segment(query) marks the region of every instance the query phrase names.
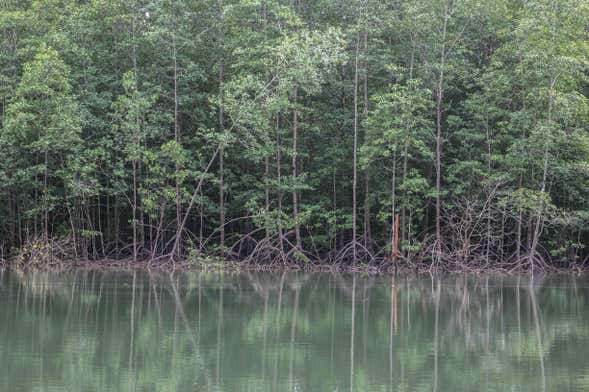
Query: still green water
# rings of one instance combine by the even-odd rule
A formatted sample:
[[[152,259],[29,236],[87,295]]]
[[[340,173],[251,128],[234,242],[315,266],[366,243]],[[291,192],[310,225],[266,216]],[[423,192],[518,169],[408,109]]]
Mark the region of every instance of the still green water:
[[[284,273],[219,274],[215,273],[149,273],[141,271],[4,272],[0,272],[0,391],[408,391],[556,391],[589,390],[589,279],[569,276],[529,277],[404,276],[395,278],[324,274]]]

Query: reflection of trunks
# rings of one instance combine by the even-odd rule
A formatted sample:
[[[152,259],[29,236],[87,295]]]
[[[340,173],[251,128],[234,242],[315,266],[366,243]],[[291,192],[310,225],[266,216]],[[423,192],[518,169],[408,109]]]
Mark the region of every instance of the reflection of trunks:
[[[401,385],[407,390],[471,391],[483,383],[494,391],[511,384],[518,390],[556,390],[577,388],[587,371],[577,353],[588,349],[589,296],[582,279],[568,276],[526,277],[471,275],[420,275],[412,274],[382,275],[291,272],[249,272],[241,273],[90,270],[0,272],[0,314],[5,315],[0,340],[3,364],[0,368],[1,390],[32,390],[40,381],[56,390],[98,390],[103,391],[136,390],[242,390],[246,384],[256,391],[305,390],[390,390],[390,385]],[[555,371],[567,371],[567,378],[547,377]]]

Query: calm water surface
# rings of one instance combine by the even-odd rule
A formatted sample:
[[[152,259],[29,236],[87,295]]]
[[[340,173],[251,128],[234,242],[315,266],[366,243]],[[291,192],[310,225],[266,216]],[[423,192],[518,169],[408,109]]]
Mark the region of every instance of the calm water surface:
[[[112,271],[28,272],[0,272],[0,391],[446,391],[589,391],[589,280],[585,277],[557,276],[543,277],[433,277],[427,276],[385,277],[292,273],[255,273],[249,274],[116,272]]]

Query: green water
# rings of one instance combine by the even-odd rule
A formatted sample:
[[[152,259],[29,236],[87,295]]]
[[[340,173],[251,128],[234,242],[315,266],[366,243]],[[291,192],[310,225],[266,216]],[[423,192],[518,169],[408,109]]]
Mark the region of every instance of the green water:
[[[292,273],[254,273],[248,274],[113,272],[88,271],[23,273],[0,271],[0,391],[404,391],[550,391],[589,390],[589,279],[569,276],[534,277],[438,277],[423,276],[385,277]]]

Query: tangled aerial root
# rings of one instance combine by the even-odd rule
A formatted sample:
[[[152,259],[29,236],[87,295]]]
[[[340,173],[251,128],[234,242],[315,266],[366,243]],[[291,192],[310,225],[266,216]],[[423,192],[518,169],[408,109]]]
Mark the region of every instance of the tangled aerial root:
[[[54,239],[36,238],[27,242],[23,247],[19,249],[16,255],[12,258],[8,260],[8,264],[20,267],[31,267],[58,266],[76,259],[76,253],[74,244],[72,240],[68,238],[60,239]]]

